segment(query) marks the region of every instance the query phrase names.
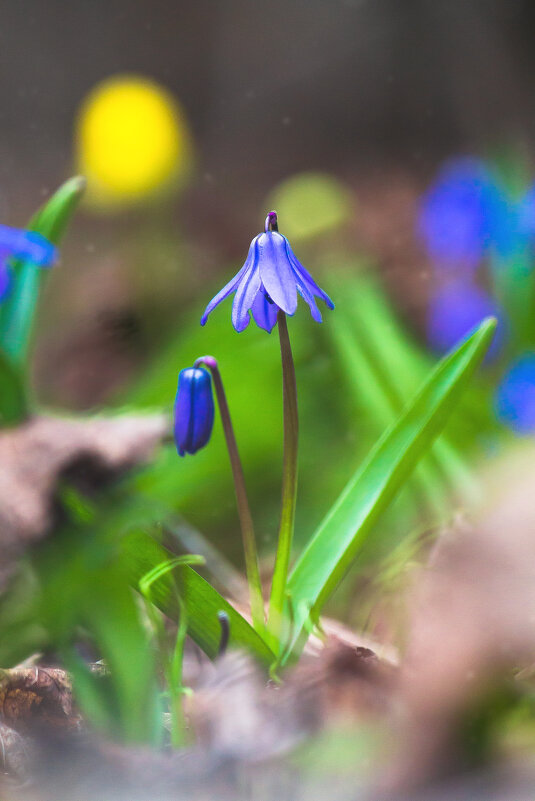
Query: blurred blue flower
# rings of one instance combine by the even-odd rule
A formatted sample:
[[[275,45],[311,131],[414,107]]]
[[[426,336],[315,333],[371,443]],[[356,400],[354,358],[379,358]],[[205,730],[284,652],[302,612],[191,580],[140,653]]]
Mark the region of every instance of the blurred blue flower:
[[[535,195],[530,191],[519,201],[511,199],[504,200],[499,214],[495,216],[492,234],[492,245],[497,255],[507,264],[507,260],[524,253],[528,247],[532,244],[535,237]]]
[[[9,258],[14,257],[30,261],[37,266],[44,267],[51,266],[57,255],[55,247],[41,235],[37,233],[0,225],[0,301],[6,296],[10,285],[10,271],[7,263]]]
[[[535,352],[526,352],[513,362],[506,373],[496,391],[494,403],[496,414],[499,420],[513,430],[521,434],[527,434],[535,431]]]
[[[258,326],[269,332],[274,328],[279,309],[291,316],[295,313],[297,306],[297,292],[308,303],[314,321],[321,322],[322,316],[316,304],[315,297],[319,297],[332,309],[335,305],[296,258],[287,239],[278,232],[276,212],[270,212],[266,217],[265,232],[258,235],[252,240],[247,258],[242,268],[234,277],[209,303],[201,319],[201,325],[205,324],[209,315],[217,305],[232,293],[236,292],[232,309],[232,323],[237,332],[245,330],[250,320],[249,312],[252,312],[253,318]]]
[[[535,185],[533,185],[526,193],[518,205],[519,217],[519,228],[523,236],[532,240],[532,242],[535,238]]]
[[[483,162],[474,158],[465,157],[453,159],[445,164],[431,188],[425,193],[420,206],[417,224],[418,231],[436,268],[476,269],[489,247],[494,233],[499,230],[505,231],[504,218],[508,212],[507,201]]]
[[[487,316],[495,316],[499,320],[494,338],[487,355],[487,360],[491,360],[497,356],[503,344],[505,336],[505,318],[495,299],[482,289],[472,283],[457,280],[438,288],[431,297],[428,309],[427,330],[428,340],[432,348],[440,353],[448,351],[470,332]]]
[[[174,435],[178,454],[183,457],[187,453],[194,454],[208,443],[212,431],[214,419],[214,403],[212,391],[211,376],[208,370],[194,367],[184,369],[179,373],[178,386],[174,409]]]

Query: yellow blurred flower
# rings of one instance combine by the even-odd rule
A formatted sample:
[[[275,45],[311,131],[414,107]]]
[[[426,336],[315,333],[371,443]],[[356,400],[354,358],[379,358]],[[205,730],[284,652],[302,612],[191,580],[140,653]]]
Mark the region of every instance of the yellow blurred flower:
[[[184,179],[192,160],[192,150],[188,126],[179,103],[169,92],[151,80],[140,76],[118,75],[107,79],[97,85],[84,100],[78,112],[76,124],[77,169],[88,179],[88,200],[97,206],[118,206],[133,203],[172,188]]]

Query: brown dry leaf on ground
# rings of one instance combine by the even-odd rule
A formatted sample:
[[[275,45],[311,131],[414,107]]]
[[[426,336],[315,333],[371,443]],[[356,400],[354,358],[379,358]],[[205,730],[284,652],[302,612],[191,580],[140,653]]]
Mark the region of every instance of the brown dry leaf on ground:
[[[68,731],[79,728],[80,717],[73,707],[71,684],[66,672],[58,668],[31,667],[0,671],[0,722],[22,734],[39,731],[48,735],[55,730]]]
[[[169,430],[169,424],[164,415],[123,415],[115,417],[72,418],[43,416],[33,418],[17,428],[4,429],[0,433],[0,579],[10,562],[26,545],[43,537],[54,524],[54,495],[59,478],[66,476],[80,478],[88,488],[98,487],[121,472],[150,459],[157,445]]]
[[[391,664],[382,660],[369,648],[354,644],[355,634],[347,642],[342,638],[340,625],[338,636],[327,637],[322,649],[303,655],[298,665],[286,672],[281,685],[266,681],[264,675],[245,654],[228,654],[214,665],[205,663],[195,687],[195,693],[186,705],[196,740],[212,753],[251,762],[267,759],[286,752],[309,735],[325,728],[358,723],[387,714],[390,709],[397,669]]]
[[[58,742],[80,729],[81,719],[73,704],[71,684],[65,671],[57,668],[22,667],[0,672],[0,771],[15,787],[30,780],[38,758],[38,741]]]
[[[86,798],[85,790],[89,785],[95,793],[131,792],[130,798],[150,798],[157,788],[164,798],[189,798],[189,791],[202,798],[237,799],[242,778],[259,775],[271,785],[271,769],[276,763],[278,772],[288,770],[283,761],[293,748],[326,727],[363,720],[387,713],[394,668],[379,660],[371,650],[330,637],[323,652],[305,656],[299,666],[288,672],[285,682],[280,686],[267,681],[265,675],[246,654],[230,653],[213,663],[203,660],[193,683],[195,692],[186,705],[191,728],[191,745],[183,751],[168,753],[141,748],[125,747],[102,740],[86,729],[73,706],[69,681],[64,671],[51,668],[20,668],[6,672],[0,686],[0,725],[4,724],[4,768],[13,782],[19,777],[28,779],[33,787],[45,792],[42,798]]]

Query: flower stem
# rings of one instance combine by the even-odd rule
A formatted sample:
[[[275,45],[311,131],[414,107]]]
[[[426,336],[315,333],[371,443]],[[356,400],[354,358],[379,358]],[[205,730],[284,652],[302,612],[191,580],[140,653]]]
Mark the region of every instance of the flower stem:
[[[297,489],[298,425],[297,391],[294,364],[285,313],[279,310],[278,315],[278,326],[281,352],[283,383],[284,448],[283,457],[283,472],[281,514],[276,558],[271,591],[268,622],[268,630],[279,643],[281,634],[283,610],[293,535]]]
[[[249,588],[251,612],[254,627],[261,634],[265,629],[265,621],[264,606],[253,522],[248,501],[242,465],[233,428],[226,396],[217,362],[214,357],[206,356],[196,360],[195,367],[203,364],[210,369],[212,375],[233,476],[236,497],[244,550],[246,571]]]

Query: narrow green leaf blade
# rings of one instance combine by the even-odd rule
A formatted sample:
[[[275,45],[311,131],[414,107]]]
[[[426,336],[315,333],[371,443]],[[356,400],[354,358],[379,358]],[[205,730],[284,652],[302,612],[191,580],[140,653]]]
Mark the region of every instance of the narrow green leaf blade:
[[[217,615],[221,611],[227,612],[230,624],[230,646],[247,650],[260,662],[268,667],[274,662],[275,656],[266,643],[245,619],[204,579],[188,565],[178,565],[171,575],[167,573],[151,585],[151,601],[172,619],[177,619],[179,610],[172,582],[176,581],[180,596],[187,610],[188,633],[209,657],[213,659],[217,656],[221,635],[221,630]],[[138,590],[140,580],[150,571],[162,563],[172,559],[173,555],[147,534],[138,531],[125,535],[122,541],[122,562],[128,574],[131,585]]]
[[[19,365],[23,361],[27,351],[40,283],[46,271],[30,262],[22,260],[11,261],[15,277],[10,295],[2,305],[0,313],[0,343],[7,354]],[[40,233],[55,245],[59,245],[71,218],[83,194],[86,183],[84,177],[76,176],[65,182],[33,217],[28,225],[28,229]]]
[[[157,565],[141,578],[138,584],[139,590],[148,602],[151,600],[151,588],[154,583],[160,579],[167,573],[171,572],[179,566],[188,565],[204,565],[206,560],[201,556],[192,554],[178,557],[168,560]]]
[[[21,373],[18,367],[12,363],[8,356],[0,349],[0,427],[15,425],[22,421],[27,416],[28,408],[23,378]]]
[[[59,244],[66,230],[72,216],[78,205],[86,187],[86,179],[82,176],[74,176],[63,183],[52,196],[34,215],[29,222],[28,229],[40,233],[55,245]]]
[[[399,419],[383,436],[341,494],[298,559],[288,582],[288,590],[294,610],[293,635],[294,645],[303,640],[303,627],[310,612],[313,621],[317,619],[324,604],[343,577],[365,542],[379,516],[409,476],[420,458],[424,455],[442,429],[490,344],[496,325],[494,318],[487,318],[472,335],[452,353],[440,361],[416,397]]]

